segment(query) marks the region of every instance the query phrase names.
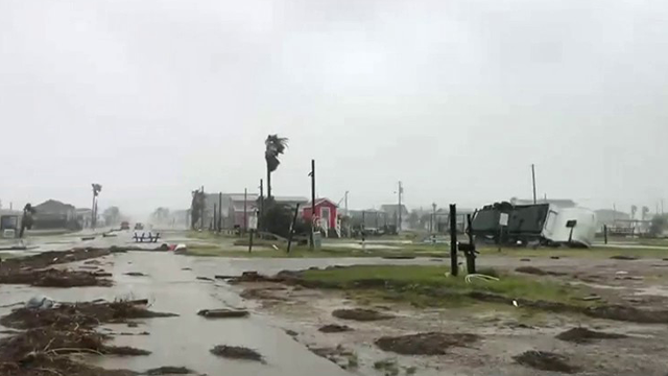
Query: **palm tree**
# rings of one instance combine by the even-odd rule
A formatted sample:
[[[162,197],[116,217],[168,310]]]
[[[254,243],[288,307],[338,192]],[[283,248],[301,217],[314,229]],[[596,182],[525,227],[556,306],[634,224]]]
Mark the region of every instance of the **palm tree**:
[[[277,169],[280,164],[279,156],[283,154],[288,145],[288,138],[279,137],[276,133],[273,135],[269,135],[265,141],[266,150],[265,151],[265,157],[267,169],[267,196],[269,200],[271,197],[271,174]]]

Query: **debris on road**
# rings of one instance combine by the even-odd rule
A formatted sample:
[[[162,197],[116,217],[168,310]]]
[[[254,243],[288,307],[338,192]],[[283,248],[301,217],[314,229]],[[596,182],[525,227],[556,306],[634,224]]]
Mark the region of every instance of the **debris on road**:
[[[185,367],[164,366],[148,370],[142,374],[145,375],[150,376],[171,375],[189,374],[193,374],[196,372]]]
[[[579,371],[580,367],[575,366],[568,363],[568,360],[565,356],[549,352],[539,351],[528,351],[514,357],[513,358],[518,364],[539,370],[566,373],[574,373]]]
[[[165,317],[174,315],[170,314],[148,311],[143,304],[145,300],[131,302],[127,301],[108,303],[64,303],[45,309],[20,308],[1,318],[0,324],[7,327],[24,330],[9,337],[0,339],[0,374],[10,376],[36,376],[57,375],[80,376],[94,375],[101,376],[129,376],[137,373],[123,370],[105,370],[76,361],[68,357],[68,354],[81,353],[100,355],[110,354],[124,356],[149,355],[150,351],[124,346],[109,346],[104,343],[110,339],[110,335],[101,333],[95,330],[101,323],[119,323],[134,318]],[[36,302],[44,299],[35,298]]]
[[[448,333],[431,332],[427,333],[423,333],[393,337],[382,337],[375,341],[376,345],[383,350],[405,355],[441,355],[446,354],[448,347],[465,347],[471,343],[477,341],[481,338],[475,334],[463,333]]]
[[[635,256],[623,255],[617,255],[610,257],[610,259],[617,260],[625,260],[629,261],[638,260],[639,258]]]
[[[356,308],[354,309],[338,309],[333,311],[332,314],[333,316],[341,319],[359,321],[371,321],[384,320],[394,318],[394,316],[384,313],[369,309]]]
[[[628,336],[622,334],[614,333],[610,333],[595,331],[581,327],[573,328],[557,335],[556,338],[564,341],[577,343],[580,344],[586,344],[591,343],[598,339],[618,339],[627,338]]]
[[[209,318],[243,318],[249,316],[249,312],[244,310],[217,309],[203,309],[205,310],[200,310],[197,314],[204,317]]]
[[[96,273],[81,271],[76,271],[52,269],[27,271],[16,270],[0,274],[0,284],[24,284],[43,287],[71,287],[94,286],[103,286],[107,287],[112,285],[112,281],[107,279],[102,278]]]
[[[226,358],[248,360],[262,362],[264,357],[255,350],[239,346],[218,345],[209,351],[214,355]]]
[[[141,272],[126,272],[128,273],[123,273],[128,276],[139,277],[144,277],[149,276]]]
[[[339,333],[343,332],[352,331],[353,329],[347,325],[329,324],[330,325],[325,325],[317,329],[321,332],[326,333]]]

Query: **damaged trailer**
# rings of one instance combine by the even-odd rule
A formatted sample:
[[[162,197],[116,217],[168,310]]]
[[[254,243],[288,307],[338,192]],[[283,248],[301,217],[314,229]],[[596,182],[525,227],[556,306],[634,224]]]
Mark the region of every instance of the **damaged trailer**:
[[[573,247],[591,247],[596,231],[597,222],[595,212],[584,208],[561,208],[552,204],[518,205],[513,205],[507,202],[502,202],[486,206],[476,212],[473,218],[471,228],[473,234],[480,240],[484,239],[499,244],[515,245],[519,244],[524,245],[537,242],[543,245],[550,246],[566,245]]]

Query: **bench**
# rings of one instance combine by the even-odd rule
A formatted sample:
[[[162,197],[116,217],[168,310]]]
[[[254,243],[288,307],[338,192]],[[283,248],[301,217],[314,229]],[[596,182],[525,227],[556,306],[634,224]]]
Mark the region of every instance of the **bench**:
[[[157,243],[160,238],[160,233],[155,233],[154,235],[151,231],[147,234],[143,231],[140,236],[136,231],[133,236],[133,239],[135,242],[142,243],[146,242],[151,243]]]

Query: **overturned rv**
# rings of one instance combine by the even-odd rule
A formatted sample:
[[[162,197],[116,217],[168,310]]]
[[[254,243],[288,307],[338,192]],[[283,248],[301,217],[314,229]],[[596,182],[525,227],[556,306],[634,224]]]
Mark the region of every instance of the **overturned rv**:
[[[513,205],[507,202],[502,202],[486,206],[475,213],[471,226],[472,234],[476,236],[478,240],[484,239],[502,244],[520,244],[524,245],[535,242],[548,246],[568,245],[574,247],[591,247],[595,236],[597,223],[595,212],[582,208],[561,208],[552,204],[518,205]]]

